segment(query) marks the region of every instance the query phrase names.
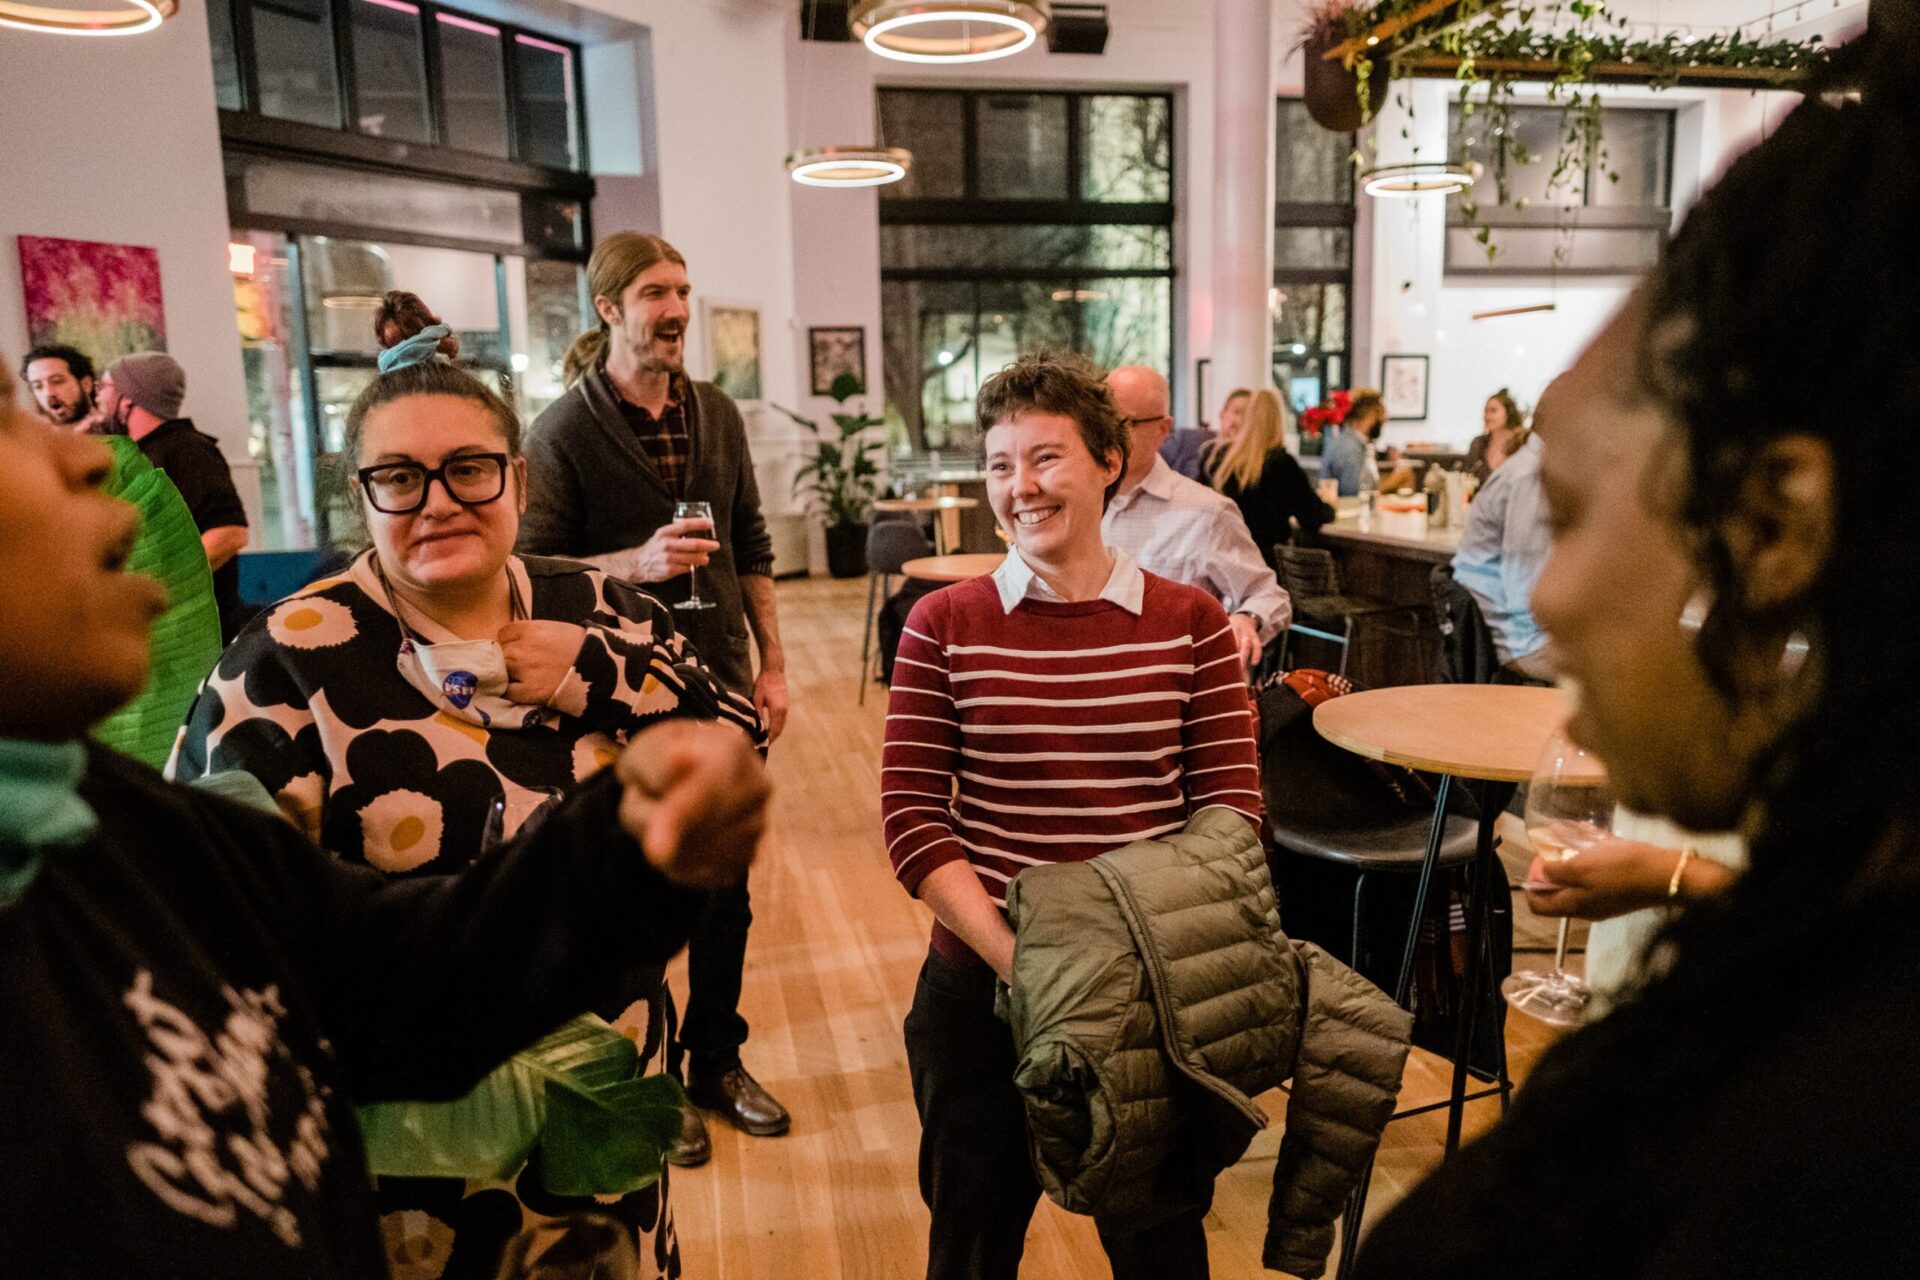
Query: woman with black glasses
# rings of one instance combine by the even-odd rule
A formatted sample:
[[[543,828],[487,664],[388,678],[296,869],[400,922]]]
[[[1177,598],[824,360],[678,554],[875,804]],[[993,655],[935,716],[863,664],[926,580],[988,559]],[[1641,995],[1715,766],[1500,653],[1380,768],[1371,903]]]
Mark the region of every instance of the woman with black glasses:
[[[317,582],[267,610],[239,634],[198,697],[172,767],[181,779],[234,769],[258,776],[294,824],[335,854],[398,877],[456,872],[481,853],[490,825],[509,828],[550,794],[602,769],[629,735],[666,716],[717,717],[759,737],[753,706],[725,690],[675,634],[670,611],[646,593],[579,563],[513,556],[526,495],[519,420],[503,399],[449,361],[458,343],[413,294],[390,293],[375,325],[384,347],[381,372],[348,413],[345,452],[371,543],[339,576]],[[380,1196],[389,1259],[399,1265],[476,1250],[493,1263],[461,1274],[490,1275],[527,1209],[553,1214],[569,1211],[523,1177],[513,1191],[422,1180],[383,1180]],[[636,1231],[644,1276],[680,1274],[663,1179],[658,1189],[633,1194],[611,1210]],[[664,1029],[661,970],[636,974],[628,1007],[600,1010],[635,1041],[655,1069]]]

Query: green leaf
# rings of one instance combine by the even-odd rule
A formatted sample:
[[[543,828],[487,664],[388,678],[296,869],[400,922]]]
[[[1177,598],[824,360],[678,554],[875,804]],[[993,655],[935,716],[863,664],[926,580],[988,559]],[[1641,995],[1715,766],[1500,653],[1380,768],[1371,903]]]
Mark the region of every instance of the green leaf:
[[[370,1171],[378,1175],[503,1181],[534,1157],[547,1191],[557,1195],[620,1195],[657,1182],[665,1150],[676,1133],[685,1096],[678,1083],[663,1075],[641,1077],[639,1055],[632,1042],[598,1017],[578,1017],[498,1067],[466,1096],[450,1103],[394,1102],[359,1107],[358,1115]]]
[[[859,376],[851,372],[843,372],[834,379],[829,388],[829,397],[838,403],[842,403],[854,396],[864,393],[864,383]]]

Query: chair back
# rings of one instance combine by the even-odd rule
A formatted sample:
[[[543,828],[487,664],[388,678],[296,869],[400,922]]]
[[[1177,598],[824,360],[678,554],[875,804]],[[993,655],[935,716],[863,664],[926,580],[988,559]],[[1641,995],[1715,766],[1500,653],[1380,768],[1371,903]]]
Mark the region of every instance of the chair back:
[[[1280,829],[1298,826],[1328,830],[1360,830],[1389,825],[1430,808],[1433,795],[1407,771],[1381,767],[1329,742],[1313,728],[1312,708],[1294,689],[1276,681],[1259,690],[1261,776],[1269,824]]]
[[[1491,683],[1501,667],[1493,638],[1476,598],[1455,579],[1450,564],[1435,566],[1429,579],[1436,624],[1442,640],[1442,671],[1445,682],[1475,684]]]
[[[871,523],[867,536],[866,553],[869,572],[875,574],[898,574],[909,560],[931,555],[934,549],[916,524],[898,521]]]
[[[1337,565],[1330,551],[1317,547],[1299,547],[1280,544],[1275,546],[1276,570],[1282,587],[1294,599],[1333,597],[1341,594]]]

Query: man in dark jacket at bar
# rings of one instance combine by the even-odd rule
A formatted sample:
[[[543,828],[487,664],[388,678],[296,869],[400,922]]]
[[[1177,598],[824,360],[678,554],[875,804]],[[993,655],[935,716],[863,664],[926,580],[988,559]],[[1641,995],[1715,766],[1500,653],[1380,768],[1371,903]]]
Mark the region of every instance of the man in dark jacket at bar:
[[[704,660],[732,689],[752,697],[771,742],[782,732],[789,705],[772,578],[772,553],[739,409],[720,387],[688,378],[683,363],[691,291],[684,258],[660,237],[622,231],[599,243],[588,266],[589,285],[601,324],[576,341],[565,362],[569,391],[536,419],[526,441],[529,505],[521,524],[520,553],[574,557],[647,587],[678,610],[682,626]],[[717,894],[689,944],[688,1000],[671,1060],[690,1056],[686,1081],[691,1098],[751,1135],[784,1133],[791,1123],[786,1110],[745,1070],[739,1054],[749,1029],[738,1011],[751,909],[745,880]],[[695,1166],[709,1158],[710,1142],[697,1112],[689,1109],[670,1161]],[[712,520],[682,518],[677,509],[686,502],[708,502]],[[748,641],[749,626],[758,645],[761,669],[755,676]]]

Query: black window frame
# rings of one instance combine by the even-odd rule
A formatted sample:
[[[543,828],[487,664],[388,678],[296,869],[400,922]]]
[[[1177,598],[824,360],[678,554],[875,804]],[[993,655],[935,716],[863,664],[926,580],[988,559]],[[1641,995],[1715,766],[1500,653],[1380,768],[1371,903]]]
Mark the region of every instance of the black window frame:
[[[1310,346],[1307,356],[1322,362],[1323,395],[1336,389],[1325,364],[1334,357],[1341,361],[1343,376],[1340,380],[1349,386],[1358,385],[1354,354],[1354,262],[1357,219],[1356,188],[1350,163],[1347,167],[1347,197],[1346,201],[1289,201],[1276,180],[1274,215],[1275,232],[1300,228],[1344,231],[1346,239],[1346,261],[1343,267],[1305,268],[1288,266],[1275,259],[1272,286],[1280,290],[1292,285],[1339,285],[1345,288],[1346,301],[1343,346],[1337,350]],[[1274,380],[1292,411],[1284,370],[1297,358],[1290,350],[1283,355],[1276,341],[1269,356]],[[1277,95],[1275,104],[1299,104],[1304,110],[1304,99],[1296,95]],[[1351,156],[1357,144],[1357,135],[1346,134],[1345,152]],[[1277,172],[1280,132],[1277,124],[1274,143]]]
[[[252,6],[268,0],[231,0],[232,35],[242,107],[220,111],[223,138],[239,135],[238,140],[259,144],[281,134],[289,140],[290,149],[329,150],[350,161],[366,149],[342,142],[332,148],[311,135],[379,144],[378,151],[409,158],[412,171],[450,178],[473,172],[475,164],[497,171],[501,165],[517,172],[519,180],[511,185],[553,187],[555,174],[585,179],[591,167],[585,112],[584,56],[581,44],[546,32],[424,0],[407,0],[418,8],[421,23],[430,143],[386,139],[360,131],[353,47],[352,0],[330,0],[335,72],[339,87],[340,114],[335,126],[318,126],[265,115],[260,111],[259,75],[252,29]],[[442,14],[499,30],[509,152],[506,157],[455,149],[448,144],[440,39]],[[571,169],[547,165],[525,159],[516,47],[518,35],[567,49],[571,55],[577,156]],[[216,21],[209,8],[208,23]]]
[[[881,95],[921,94],[962,99],[962,193],[960,197],[891,197],[883,187],[878,202],[880,226],[1093,226],[1108,225],[1166,227],[1169,236],[1166,267],[881,267],[881,286],[893,283],[965,283],[973,286],[975,332],[995,309],[981,305],[981,285],[1030,283],[1056,286],[1079,295],[1092,281],[1135,278],[1168,280],[1170,318],[1166,369],[1177,398],[1178,300],[1172,285],[1178,277],[1176,195],[1179,170],[1177,100],[1172,91],[1126,90],[1103,86],[1091,89],[997,88],[879,84],[875,90],[875,113],[879,116]],[[977,109],[979,100],[1006,94],[1067,99],[1067,196],[1063,199],[981,198]],[[1084,100],[1115,97],[1161,100],[1167,105],[1169,133],[1168,198],[1165,202],[1108,202],[1086,199],[1083,192]],[[1077,296],[1064,304],[1072,316],[1074,348],[1086,348],[1085,306]],[[906,421],[923,432],[917,404]],[[923,434],[915,442],[916,448],[926,448]]]

